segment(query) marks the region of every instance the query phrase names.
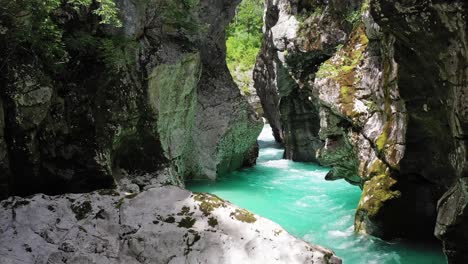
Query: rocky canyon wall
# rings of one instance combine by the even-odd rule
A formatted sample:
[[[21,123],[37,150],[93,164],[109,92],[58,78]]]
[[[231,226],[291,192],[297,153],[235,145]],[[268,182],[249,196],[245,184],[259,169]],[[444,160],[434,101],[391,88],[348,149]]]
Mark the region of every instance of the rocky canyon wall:
[[[0,62],[0,197],[16,194],[25,195],[37,192],[56,193],[87,191],[112,185],[115,179],[133,172],[153,172],[169,165],[173,176],[172,183],[179,184],[188,178],[206,178],[215,179],[218,175],[251,163],[256,154],[255,142],[262,125],[239,92],[226,67],[224,29],[232,18],[238,1],[222,0],[182,1],[162,0],[136,1],[118,0],[120,27],[105,25],[96,12],[96,3],[90,6],[62,5],[53,10],[42,9],[42,3],[2,0],[0,33],[1,57]]]
[[[326,179],[343,179],[364,189],[358,206],[355,221],[355,231],[385,238],[406,237],[421,239],[432,237],[437,220],[436,235],[444,241],[445,251],[452,263],[465,263],[467,258],[462,249],[467,247],[466,220],[467,135],[467,68],[466,3],[462,1],[386,1],[382,0],[362,1],[307,1],[269,0],[266,8],[263,46],[254,73],[255,83],[266,116],[274,129],[276,139],[286,145],[286,158],[302,161],[317,161],[332,168]]]

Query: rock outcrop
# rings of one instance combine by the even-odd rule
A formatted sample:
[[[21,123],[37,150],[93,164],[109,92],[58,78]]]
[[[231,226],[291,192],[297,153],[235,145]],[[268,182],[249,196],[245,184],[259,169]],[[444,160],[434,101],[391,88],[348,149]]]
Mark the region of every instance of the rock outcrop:
[[[297,263],[338,264],[342,262],[330,250],[309,244],[290,235],[277,224],[235,206],[217,197],[205,194],[195,194],[174,186],[155,186],[137,194],[131,194],[114,190],[103,190],[86,194],[70,194],[54,197],[42,195],[36,195],[26,199],[15,197],[0,202],[0,260],[1,264],[58,263],[80,264],[87,263],[217,263]]]
[[[444,243],[444,249],[450,263],[464,263],[468,261],[466,250],[468,243],[466,202],[468,197],[466,191],[466,179],[468,175],[468,117],[467,113],[468,105],[468,52],[467,21],[468,7],[466,1],[421,1],[417,4],[400,1],[374,1],[372,10],[376,20],[386,32],[395,36],[395,57],[399,66],[398,85],[408,113],[408,123],[406,137],[406,152],[400,163],[401,174],[407,176],[410,188],[406,187],[411,199],[418,202],[411,207],[420,207],[429,205],[428,200],[437,200],[444,193],[437,206],[437,223],[435,233]],[[431,208],[436,204],[430,203]]]
[[[166,0],[134,1],[122,0],[116,1],[122,27],[105,26],[95,11],[96,6],[78,6],[62,5],[43,14],[43,4],[32,7],[27,3],[2,0],[0,35],[1,54],[0,103],[0,198],[10,194],[25,195],[37,192],[56,193],[88,191],[111,186],[122,171],[155,171],[165,166],[172,168],[172,183],[180,184],[187,178],[215,178],[219,175],[248,164],[255,152],[256,137],[260,132],[262,123],[239,92],[229,73],[225,61],[224,29],[232,18],[238,1],[170,1]]]
[[[328,56],[322,52],[316,54],[306,51],[298,57],[289,52],[293,50],[301,50],[303,43],[295,43],[300,25],[299,18],[293,14],[299,14],[299,6],[286,1],[279,1],[266,1],[266,11],[264,25],[264,39],[263,43],[254,73],[255,87],[261,100],[264,115],[268,120],[272,128],[276,140],[285,144],[285,157],[297,161],[316,161],[315,156],[309,154],[314,152],[321,146],[321,142],[316,135],[319,129],[319,115],[318,108],[310,99],[310,92],[305,89],[301,89],[300,84],[295,82],[295,77],[304,76],[313,71],[314,63],[319,64]],[[294,64],[298,68],[304,69],[294,73],[290,72],[289,64]],[[303,64],[302,55],[307,56],[310,61],[308,65]]]
[[[297,160],[315,160],[332,168],[326,179],[343,179],[362,188],[363,194],[357,209],[355,224],[356,231],[386,238],[398,237],[431,238],[438,217],[436,235],[444,241],[445,249],[451,263],[466,263],[462,248],[467,246],[466,219],[467,135],[467,54],[466,17],[468,10],[465,1],[387,1],[383,0],[361,1],[295,1],[267,1],[263,47],[258,59],[255,73],[256,85],[266,116],[275,129],[275,138],[286,145],[289,158],[306,156]],[[294,108],[294,118],[302,117],[299,122],[290,116]]]

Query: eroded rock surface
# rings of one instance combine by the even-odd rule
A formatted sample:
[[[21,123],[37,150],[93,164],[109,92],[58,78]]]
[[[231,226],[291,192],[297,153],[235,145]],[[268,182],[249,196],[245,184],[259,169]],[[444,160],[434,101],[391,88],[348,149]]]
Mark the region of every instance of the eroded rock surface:
[[[466,263],[466,257],[461,249],[467,245],[465,206],[466,202],[467,152],[466,130],[467,126],[467,52],[466,17],[468,10],[465,1],[387,1],[383,0],[361,1],[303,1],[267,0],[263,48],[258,58],[255,77],[257,90],[267,117],[275,130],[275,138],[286,145],[287,157],[308,156],[299,160],[318,160],[322,165],[333,166],[326,178],[331,180],[342,179],[362,187],[363,193],[356,214],[355,227],[356,231],[386,238],[395,237],[428,238],[432,236],[438,214],[436,234],[443,240],[449,260],[454,263]],[[302,118],[299,123],[290,117],[291,109],[296,109],[292,116]],[[306,105],[316,111],[303,111]],[[306,120],[321,120],[312,123]]]
[[[103,190],[87,194],[70,194],[59,196],[36,195],[26,199],[15,197],[0,202],[0,260],[1,264],[64,263],[73,264],[94,263],[98,264],[113,263],[265,263],[298,263],[337,264],[342,262],[330,250],[309,244],[290,235],[278,225],[209,194],[195,194],[174,186],[158,186],[139,193],[132,194],[113,190]]]
[[[0,198],[6,197],[9,193],[23,195],[39,192],[56,193],[87,191],[110,186],[122,171],[155,171],[168,164],[172,170],[172,183],[180,184],[187,178],[215,178],[219,175],[255,161],[256,138],[263,125],[246,101],[240,94],[228,71],[225,60],[224,29],[232,18],[238,1],[172,1],[164,0],[136,1],[122,0],[116,1],[123,27],[119,28],[100,24],[99,19],[90,8],[73,8],[65,4],[53,11],[52,21],[62,31],[63,58],[52,60],[40,49],[18,36],[22,31],[37,22],[24,10],[16,10],[18,4],[2,0],[1,26],[0,43],[2,51],[0,84]],[[51,44],[42,39],[43,46]]]

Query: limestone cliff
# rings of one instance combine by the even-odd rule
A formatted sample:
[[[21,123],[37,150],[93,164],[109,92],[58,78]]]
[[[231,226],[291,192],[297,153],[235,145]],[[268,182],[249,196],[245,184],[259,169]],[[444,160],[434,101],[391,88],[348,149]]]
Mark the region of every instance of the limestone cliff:
[[[235,206],[215,196],[204,194],[195,194],[175,186],[161,186],[156,184],[140,193],[129,194],[119,190],[105,190],[84,194],[68,194],[54,197],[42,195],[35,195],[29,198],[12,197],[0,203],[0,247],[0,264],[56,263],[82,264],[87,263],[107,264],[120,263],[130,264],[149,263],[208,263],[212,264],[233,263],[292,263],[341,264],[341,260],[328,249],[309,244],[290,235],[278,225],[266,219]]]
[[[256,139],[263,125],[236,86],[227,68],[225,58],[225,28],[233,16],[238,0],[82,0],[18,1],[0,0],[0,201],[0,248],[0,262],[13,264],[42,263],[217,263],[247,262],[340,264],[341,260],[330,250],[309,244],[290,235],[278,225],[211,195],[195,194],[176,186],[191,178],[213,178],[235,169],[254,164],[258,153]]]
[[[356,0],[338,1],[303,1],[267,0],[263,47],[258,59],[255,74],[256,87],[267,117],[275,130],[275,137],[286,145],[287,157],[296,160],[315,160],[333,168],[326,178],[332,180],[342,178],[362,188],[363,194],[356,213],[355,228],[357,232],[372,234],[385,238],[398,237],[424,238],[432,236],[438,215],[436,234],[443,240],[449,260],[454,263],[465,263],[467,256],[463,256],[462,248],[466,248],[468,237],[466,233],[466,214],[467,140],[467,55],[466,16],[468,8],[464,1],[387,1],[383,0],[361,1]]]
[[[176,1],[160,0],[138,1],[116,0],[121,27],[105,25],[99,15],[96,2],[90,6],[63,4],[52,10],[43,7],[42,2],[14,2],[2,0],[0,35],[1,56],[0,63],[0,198],[10,194],[26,195],[37,192],[56,193],[86,191],[109,186],[126,171],[152,172],[168,165],[172,170],[172,182],[180,184],[186,178],[206,178],[215,179],[218,175],[248,164],[255,152],[255,142],[262,125],[239,92],[228,71],[225,61],[224,29],[232,18],[238,1]]]

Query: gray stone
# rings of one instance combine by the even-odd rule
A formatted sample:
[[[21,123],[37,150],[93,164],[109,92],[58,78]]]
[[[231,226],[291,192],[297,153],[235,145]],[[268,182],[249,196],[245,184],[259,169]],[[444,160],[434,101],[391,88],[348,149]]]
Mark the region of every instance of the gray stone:
[[[5,264],[80,263],[247,263],[309,263],[338,264],[342,261],[328,249],[310,244],[293,237],[277,224],[208,194],[195,194],[175,186],[164,186],[150,189],[138,194],[128,194],[116,191],[108,192],[104,190],[87,194],[70,194],[54,197],[42,195],[36,195],[26,199],[15,197],[0,202],[0,262]]]
[[[170,168],[171,183],[182,185],[184,180],[190,178],[213,178],[252,163],[256,156],[256,140],[263,124],[233,82],[226,65],[225,56],[224,30],[232,18],[238,1],[218,1],[206,0],[189,3],[190,8],[172,1],[162,0],[140,1],[118,0],[123,27],[119,28],[100,24],[97,19],[87,19],[92,11],[87,8],[77,9],[65,7],[54,11],[58,28],[64,29],[64,51],[69,54],[63,61],[50,63],[34,52],[24,53],[30,47],[10,46],[8,56],[2,57],[1,84],[0,98],[3,103],[0,127],[0,171],[9,170],[12,174],[2,173],[0,185],[3,190],[20,195],[42,192],[53,194],[68,192],[79,192],[111,187],[124,171],[153,173],[163,167]],[[3,38],[18,37],[9,30]],[[12,23],[22,23],[11,18]]]
[[[277,140],[284,143],[288,159],[300,154],[307,160],[318,160],[321,164],[334,167],[326,178],[330,180],[343,179],[364,189],[356,214],[355,229],[359,232],[384,237],[431,238],[437,216],[450,224],[450,228],[439,225],[437,233],[443,240],[451,260],[464,259],[463,253],[455,245],[466,245],[463,228],[453,222],[453,206],[462,206],[449,199],[450,195],[463,198],[462,192],[449,191],[435,212],[437,201],[450,187],[466,178],[467,80],[467,55],[466,19],[467,7],[463,1],[442,2],[422,1],[391,1],[383,0],[361,1],[267,1],[263,45],[254,74],[255,84],[267,118],[271,124]],[[316,139],[315,151],[302,151],[311,138]],[[300,112],[307,105],[314,105],[317,114]],[[304,116],[315,116],[310,120],[321,120],[310,124]],[[459,220],[464,221],[464,212],[460,211]]]

